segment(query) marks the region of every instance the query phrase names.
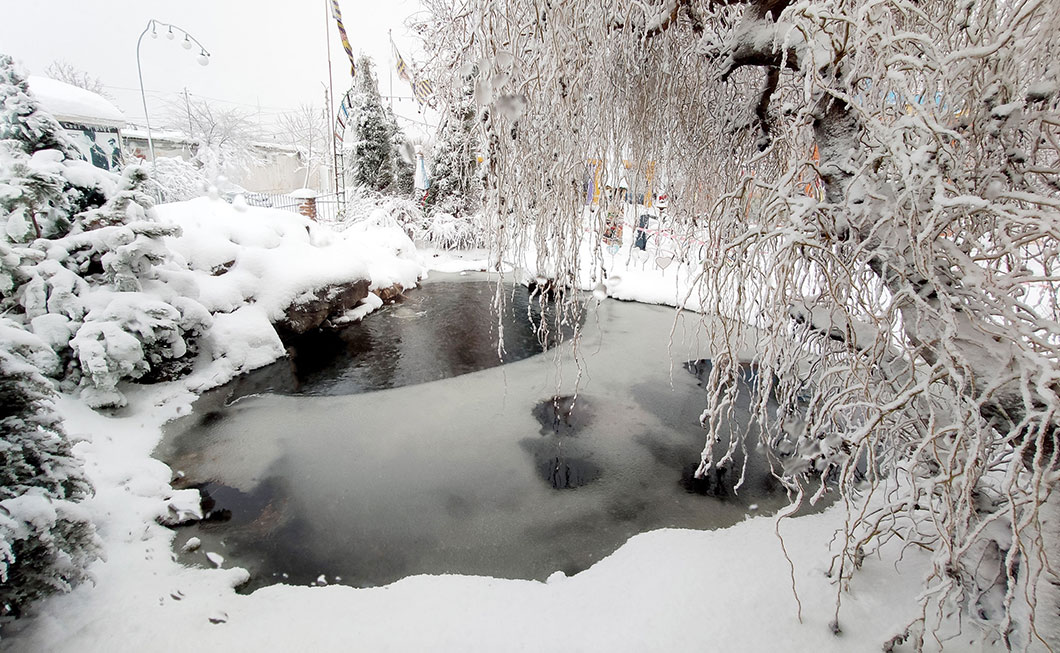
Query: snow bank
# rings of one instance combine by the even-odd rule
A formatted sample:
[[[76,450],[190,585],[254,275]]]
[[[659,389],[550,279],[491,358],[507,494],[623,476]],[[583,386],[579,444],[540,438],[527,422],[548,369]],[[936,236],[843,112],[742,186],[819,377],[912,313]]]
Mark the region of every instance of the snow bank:
[[[240,208],[218,200],[201,198],[185,202],[157,206],[159,218],[182,227],[182,235],[168,241],[171,249],[182,257],[193,271],[200,293],[198,299],[210,312],[230,312],[247,303],[254,303],[273,321],[280,319],[287,307],[304,294],[327,285],[361,279],[371,279],[373,289],[400,283],[407,288],[415,286],[423,270],[414,257],[414,247],[399,229],[385,228],[355,230],[339,233],[291,212],[244,205]]]

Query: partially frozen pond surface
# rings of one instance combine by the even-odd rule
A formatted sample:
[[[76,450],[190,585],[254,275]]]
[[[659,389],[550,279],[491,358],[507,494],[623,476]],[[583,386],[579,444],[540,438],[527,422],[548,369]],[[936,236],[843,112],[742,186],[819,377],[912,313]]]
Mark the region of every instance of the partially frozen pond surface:
[[[374,335],[391,328],[395,340],[372,339],[372,357],[383,369],[357,367],[357,348],[346,349],[346,364],[321,364],[305,375],[277,365],[202,396],[192,414],[171,424],[156,455],[184,474],[182,483],[203,488],[209,519],[177,530],[176,549],[193,536],[204,541],[201,550],[180,554],[185,562],[205,564],[207,550],[251,571],[250,589],[278,582],[309,584],[319,578],[356,586],[380,585],[414,574],[458,573],[542,580],[557,570],[572,575],[611,553],[635,533],[663,527],[709,529],[732,525],[753,511],[772,512],[787,502],[761,462],[752,456],[745,485],[733,496],[730,483],[691,479],[704,440],[697,419],[704,406],[704,391],[684,363],[703,358],[699,315],[681,316],[669,347],[674,309],[607,300],[588,315],[578,349],[584,371],[572,412],[569,408],[578,372],[568,343],[546,353],[505,326],[510,364],[484,369],[485,350],[495,353],[496,317],[491,311],[492,287],[457,277],[447,282],[429,282],[406,302],[364,320]],[[737,406],[735,422],[747,421],[747,407]],[[362,336],[347,332],[339,340],[348,342]]]

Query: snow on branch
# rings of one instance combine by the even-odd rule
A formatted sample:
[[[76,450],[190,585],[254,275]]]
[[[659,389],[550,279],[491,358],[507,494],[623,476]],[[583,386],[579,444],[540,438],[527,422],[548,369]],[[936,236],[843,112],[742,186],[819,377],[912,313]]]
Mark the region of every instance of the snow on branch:
[[[430,48],[456,69],[509,55],[498,92],[476,98],[486,214],[491,216],[496,260],[520,261],[532,275],[602,284],[606,258],[600,237],[615,199],[587,197],[587,180],[617,188],[624,181],[650,197],[648,169],[669,191],[668,229],[683,236],[677,256],[699,266],[696,304],[727,323],[711,336],[714,359],[738,354],[741,339],[754,340],[759,376],[776,380],[758,395],[757,413],[768,426],[771,396],[783,407],[791,432],[763,427],[762,445],[785,441],[781,476],[793,491],[839,492],[852,509],[834,571],[842,581],[873,548],[894,537],[934,553],[936,565],[917,621],[898,637],[921,647],[937,615],[963,613],[984,638],[1018,647],[1060,627],[1041,611],[1017,624],[1019,595],[1060,581],[1045,568],[1014,570],[1016,560],[1055,558],[1041,542],[1047,502],[1056,502],[1060,360],[1060,97],[1055,55],[1060,49],[1060,15],[1042,2],[857,0],[643,2],[623,0],[605,5],[461,2],[460,17],[433,32]],[[708,398],[705,452],[723,434],[726,394],[718,391]],[[519,92],[526,110],[508,116],[494,99]],[[716,365],[710,373],[735,380],[737,365]],[[815,450],[811,465],[796,457]]]

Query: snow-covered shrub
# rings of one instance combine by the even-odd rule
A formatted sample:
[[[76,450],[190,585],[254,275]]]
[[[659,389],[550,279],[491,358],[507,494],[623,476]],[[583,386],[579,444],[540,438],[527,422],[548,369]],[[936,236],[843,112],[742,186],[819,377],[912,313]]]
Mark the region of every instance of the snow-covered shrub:
[[[481,213],[477,213],[457,215],[441,210],[433,210],[423,217],[418,224],[419,228],[414,238],[439,248],[452,249],[481,247],[485,245],[488,226]]]
[[[398,226],[410,233],[411,227],[422,217],[422,209],[416,201],[409,198],[388,195],[363,187],[356,187],[348,192],[346,209],[341,222],[335,226],[340,229],[353,224],[368,222],[382,226]]]
[[[128,165],[120,176],[99,170],[71,157],[58,124],[38,107],[9,59],[0,58],[0,97],[4,98],[0,120],[6,140],[0,143],[0,257],[0,307],[27,331],[39,332],[53,348],[61,364],[49,373],[67,373],[67,382],[80,382],[92,406],[121,405],[125,400],[115,387],[121,378],[160,379],[184,370],[196,350],[195,340],[209,322],[208,312],[158,274],[159,269],[174,265],[164,239],[180,234],[178,228],[157,221],[146,189],[150,182],[145,168]]]
[[[480,212],[470,214],[441,210],[425,211],[419,202],[409,198],[387,195],[360,188],[352,192],[348,200],[346,214],[339,228],[345,228],[349,225],[367,223],[382,227],[394,226],[399,227],[414,241],[445,249],[481,247],[486,243],[489,225],[484,215]]]
[[[195,341],[209,323],[211,317],[199,303],[182,297],[164,301],[152,294],[137,292],[114,293],[109,303],[88,313],[70,343],[84,376],[82,398],[87,404],[95,407],[124,405],[125,399],[115,388],[121,379],[140,379],[148,375],[153,380],[164,378],[184,369],[191,362],[185,356],[195,348]]]
[[[42,361],[54,356],[47,346],[5,319],[0,321],[0,616],[18,616],[29,603],[52,592],[65,591],[87,577],[86,566],[97,557],[99,548],[94,529],[86,513],[77,503],[91,493],[92,489],[70,447],[51,402],[54,393],[48,380],[37,371]]]

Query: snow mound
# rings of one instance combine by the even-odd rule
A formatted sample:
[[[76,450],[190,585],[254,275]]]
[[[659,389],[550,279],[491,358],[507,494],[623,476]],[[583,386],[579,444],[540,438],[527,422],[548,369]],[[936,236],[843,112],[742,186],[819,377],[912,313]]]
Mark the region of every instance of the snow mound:
[[[411,241],[398,227],[367,225],[340,233],[295,213],[268,208],[247,206],[235,207],[217,199],[201,198],[190,201],[158,205],[156,209],[159,220],[179,227],[179,234],[166,238],[166,244],[180,265],[166,274],[166,283],[179,286],[214,316],[212,326],[206,330],[201,341],[202,350],[210,356],[210,362],[200,366],[189,380],[189,386],[198,391],[224,383],[237,375],[269,363],[284,355],[284,347],[272,325],[283,319],[287,308],[308,298],[321,288],[369,279],[371,289],[387,288],[399,283],[404,288],[414,287],[424,272]],[[358,319],[381,305],[370,298],[356,309]]]

